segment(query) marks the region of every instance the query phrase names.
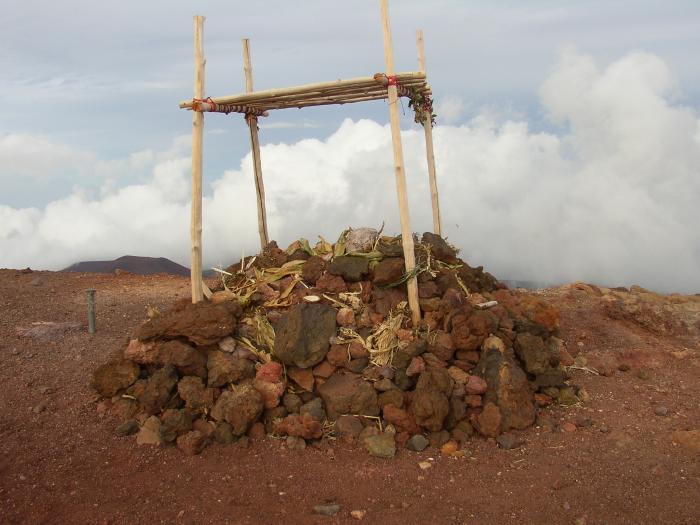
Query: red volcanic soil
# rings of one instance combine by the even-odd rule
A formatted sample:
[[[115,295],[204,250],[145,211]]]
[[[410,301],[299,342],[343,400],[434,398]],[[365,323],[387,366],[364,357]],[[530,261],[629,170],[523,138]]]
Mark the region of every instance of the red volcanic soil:
[[[128,336],[145,317],[147,304],[163,309],[175,299],[190,296],[187,279],[164,275],[144,276],[0,270],[0,523],[306,523],[355,523],[352,511],[365,523],[530,524],[700,523],[700,456],[696,435],[685,431],[700,429],[700,349],[695,335],[665,330],[652,331],[634,315],[611,315],[612,299],[582,287],[563,287],[541,293],[562,310],[562,337],[571,353],[590,358],[587,365],[573,371],[573,382],[586,388],[592,399],[581,406],[547,408],[540,414],[543,425],[518,433],[526,444],[514,450],[500,450],[494,441],[475,437],[465,458],[446,457],[430,447],[420,454],[401,449],[394,460],[375,459],[359,448],[332,441],[299,452],[285,448],[284,441],[268,438],[250,442],[250,447],[211,445],[200,456],[188,457],[175,448],[153,448],[113,434],[117,422],[97,412],[97,397],[89,385],[93,370],[124,346]],[[85,289],[97,289],[98,332],[90,336],[85,329]],[[331,517],[314,514],[314,506],[328,502],[340,504],[340,511]],[[612,375],[608,377],[591,373],[594,364]],[[423,470],[418,463],[427,461],[432,467]]]

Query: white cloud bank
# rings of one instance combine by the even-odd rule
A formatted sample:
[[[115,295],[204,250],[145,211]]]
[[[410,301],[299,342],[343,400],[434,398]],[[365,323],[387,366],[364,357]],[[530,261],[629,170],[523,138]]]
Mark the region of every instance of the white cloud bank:
[[[564,131],[560,133],[532,133],[524,121],[499,122],[483,114],[460,126],[435,127],[436,153],[444,230],[470,264],[482,264],[499,277],[554,281],[584,280],[612,284],[637,284],[664,291],[700,292],[700,123],[697,112],[674,103],[672,75],[659,57],[635,52],[600,70],[589,56],[566,51],[540,89],[543,108]],[[76,192],[41,209],[17,209],[0,205],[0,267],[61,268],[75,261],[132,254],[169,257],[187,265],[189,238],[189,159],[182,140],[165,155],[139,156],[140,162],[153,163],[151,182],[117,189],[106,188],[98,198]],[[302,235],[314,240],[319,233],[331,241],[346,226],[380,225],[384,220],[390,233],[399,229],[389,130],[373,121],[346,121],[326,140],[304,140],[294,144],[267,144],[262,151],[271,235],[283,245]],[[204,251],[206,265],[233,262],[243,250],[252,254],[258,242],[250,156],[245,158],[238,170],[227,171],[212,183],[204,204]],[[412,224],[416,232],[432,228],[422,131],[416,129],[404,132],[404,151],[410,188]]]

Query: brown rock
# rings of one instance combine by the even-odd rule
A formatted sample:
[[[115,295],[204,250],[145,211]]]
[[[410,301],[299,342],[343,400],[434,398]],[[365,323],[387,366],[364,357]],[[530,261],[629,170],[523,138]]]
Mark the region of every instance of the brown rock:
[[[379,286],[383,286],[397,282],[402,278],[405,272],[405,264],[403,258],[385,258],[379,262],[373,271],[373,284]]]
[[[348,373],[344,374],[336,372],[318,389],[326,408],[327,413],[330,419],[336,419],[339,415],[352,414],[375,416],[379,414],[376,391],[371,385],[356,374]]]
[[[136,437],[137,445],[154,445],[159,446],[163,444],[164,442],[162,434],[161,423],[157,416],[150,416],[144,423]]]
[[[273,408],[279,405],[281,396],[284,394],[285,386],[284,382],[273,383],[257,378],[253,380],[253,386],[262,396],[264,408],[269,409]]]
[[[282,362],[289,365],[293,364],[301,368],[309,368],[321,362],[329,350],[329,341],[336,331],[336,310],[326,304],[310,304],[305,303],[292,306],[275,326],[275,338],[274,355]]]
[[[428,351],[443,361],[447,361],[451,359],[456,351],[451,336],[447,333],[441,330],[437,330],[434,334],[431,334],[430,342],[428,346]]]
[[[197,431],[207,438],[212,437],[216,430],[217,425],[213,422],[206,420],[207,419],[198,418],[193,421],[192,425],[192,429]]]
[[[420,433],[420,428],[416,423],[413,417],[406,411],[391,404],[384,405],[382,414],[384,419],[391,424],[393,424],[398,432],[406,432],[410,435],[412,435]]]
[[[334,258],[328,267],[328,272],[331,274],[341,276],[345,282],[358,282],[362,280],[365,275],[369,272],[369,261],[367,258],[358,256],[339,256]]]
[[[338,310],[336,317],[336,322],[339,326],[344,327],[350,327],[355,326],[355,316],[354,312],[351,308],[343,307]]]
[[[195,304],[184,300],[177,303],[169,310],[143,324],[136,330],[135,337],[140,340],[159,338],[170,338],[185,337],[195,344],[206,345],[215,343],[233,332],[237,319],[241,313],[241,308],[237,302],[231,301],[217,305],[204,301]]]
[[[525,370],[529,373],[536,375],[545,373],[550,368],[550,354],[546,348],[542,338],[526,332],[517,334],[514,347],[516,355],[521,359],[525,366]]]
[[[256,379],[267,381],[273,383],[277,383],[282,381],[283,373],[284,372],[283,367],[279,362],[271,361],[260,366],[257,370],[255,375]]]
[[[330,348],[326,357],[329,363],[336,367],[344,367],[349,360],[348,353],[348,345],[339,345],[335,344],[330,346]]]
[[[111,397],[117,394],[121,390],[129,387],[138,379],[140,370],[138,365],[130,361],[120,361],[107,363],[97,368],[93,375],[92,387],[103,397]]]
[[[166,406],[171,397],[171,393],[178,381],[178,376],[175,368],[171,365],[167,365],[154,373],[148,380],[144,390],[139,399],[139,402],[144,411],[149,414],[153,414],[157,413]]]
[[[469,375],[467,381],[465,385],[465,393],[468,395],[482,395],[486,392],[488,387],[487,382],[483,378],[473,375]]]
[[[381,409],[388,404],[392,404],[398,408],[402,408],[404,404],[404,396],[402,391],[395,389],[383,392],[378,395],[378,404]]]
[[[325,273],[316,281],[316,287],[319,291],[334,294],[345,292],[347,291],[347,286],[344,280],[339,276],[333,275],[329,273]]]
[[[483,410],[476,419],[476,428],[481,434],[487,437],[497,437],[501,431],[502,421],[501,413],[497,405],[489,402],[485,405]]]
[[[336,432],[340,438],[347,442],[354,442],[358,437],[364,428],[359,418],[354,416],[346,415],[342,415],[336,420],[335,429]]]
[[[312,285],[316,284],[318,280],[322,275],[326,265],[325,261],[321,257],[315,256],[311,256],[304,264],[302,268],[302,277],[304,281]]]
[[[289,415],[281,421],[275,425],[275,431],[280,434],[300,437],[306,439],[320,439],[323,435],[321,423],[309,414],[307,413],[302,415],[294,414]]]
[[[247,359],[239,358],[218,350],[209,351],[207,364],[208,372],[208,387],[218,387],[223,386],[228,383],[237,382],[247,378],[251,378],[255,375],[255,371],[253,363]]]
[[[305,369],[294,367],[289,367],[287,370],[288,377],[292,379],[298,386],[305,390],[309,392],[313,391],[314,381],[314,377],[313,373],[311,369]]]
[[[470,376],[465,371],[460,368],[455,366],[452,366],[447,369],[450,376],[455,382],[461,384],[466,385],[468,381]]]
[[[207,440],[200,432],[196,431],[191,431],[186,434],[182,435],[177,438],[177,447],[185,454],[191,456],[200,454],[207,444]]]
[[[453,264],[457,262],[456,253],[455,249],[450,246],[443,238],[436,234],[429,232],[425,232],[422,237],[421,242],[425,245],[430,247],[430,253],[438,260],[445,262],[449,264]]]
[[[192,429],[192,416],[190,412],[186,410],[170,409],[166,409],[160,417],[161,423],[161,433],[165,442],[173,442],[178,436],[187,432]]]
[[[203,352],[192,346],[177,340],[173,340],[157,344],[157,355],[155,363],[161,365],[165,365],[172,364],[182,375],[193,375],[205,378],[207,375],[207,358]]]
[[[449,411],[449,402],[448,397],[451,393],[453,386],[453,382],[446,369],[429,367],[421,374],[409,409],[417,424],[431,431],[438,431],[442,429],[444,421]]]
[[[413,358],[412,358],[410,363],[406,370],[406,375],[409,377],[418,376],[425,371],[426,366],[425,362],[422,357],[418,356]]]
[[[313,376],[320,378],[327,379],[336,371],[337,367],[334,366],[326,360],[324,360],[313,369]]]
[[[225,420],[231,424],[234,435],[240,436],[246,433],[250,424],[251,424],[259,418],[263,410],[263,400],[261,394],[249,383],[244,383],[240,385],[233,385],[231,390],[224,391],[218,399],[212,410],[211,415],[217,421]]]
[[[259,440],[263,439],[266,435],[266,430],[264,424],[259,421],[255,421],[257,422],[252,423],[248,431],[247,432],[247,436],[251,439],[255,440]]]
[[[185,376],[178,383],[178,394],[185,402],[185,406],[196,411],[204,409],[209,409],[213,406],[215,394],[215,389],[211,388],[206,388],[201,378],[196,376]]]

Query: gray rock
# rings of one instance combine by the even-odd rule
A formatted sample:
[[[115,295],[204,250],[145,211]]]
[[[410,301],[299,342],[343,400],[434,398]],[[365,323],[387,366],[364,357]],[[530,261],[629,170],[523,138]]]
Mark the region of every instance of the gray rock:
[[[654,409],[654,413],[658,416],[662,416],[663,417],[668,415],[669,411],[668,407],[662,406],[658,406]]]
[[[424,435],[420,434],[416,434],[409,439],[406,444],[407,449],[415,452],[419,452],[423,450],[428,447],[429,441]]]
[[[274,356],[287,365],[295,365],[301,368],[308,368],[321,362],[329,350],[329,341],[336,331],[336,309],[324,304],[315,304],[301,303],[291,307],[286,315],[282,316],[275,326],[275,337]]]
[[[326,516],[332,516],[336,514],[340,511],[340,505],[336,504],[323,504],[321,505],[314,506],[314,513]]]
[[[301,406],[299,411],[300,415],[309,414],[315,419],[320,422],[325,421],[326,417],[326,412],[323,406],[322,398],[316,398],[311,401]]]
[[[335,257],[328,267],[329,273],[340,276],[347,282],[357,282],[362,280],[369,272],[369,261],[367,258],[358,256],[342,256],[338,257]]]
[[[137,420],[131,419],[124,422],[118,426],[115,430],[115,434],[120,437],[125,437],[134,434],[139,431],[139,426]]]
[[[306,449],[306,442],[303,438],[296,436],[287,436],[285,441],[286,445],[289,450],[296,450],[300,451]]]
[[[284,394],[282,401],[284,406],[289,413],[299,413],[301,407],[303,403],[300,397],[296,394],[289,392]]]
[[[364,441],[365,446],[370,455],[381,458],[390,459],[394,457],[396,452],[396,447],[394,435],[389,433],[383,433],[381,434],[367,437]]]
[[[505,433],[500,435],[495,439],[500,447],[507,450],[514,449],[520,447],[523,443],[521,439],[511,433]]]

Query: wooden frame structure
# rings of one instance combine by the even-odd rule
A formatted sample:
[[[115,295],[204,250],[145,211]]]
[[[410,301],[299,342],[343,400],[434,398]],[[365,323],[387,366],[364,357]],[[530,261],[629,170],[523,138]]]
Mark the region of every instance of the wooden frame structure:
[[[202,280],[202,152],[204,112],[244,114],[249,128],[257,199],[258,225],[261,249],[269,243],[257,123],[259,117],[268,115],[269,110],[350,103],[387,99],[390,118],[397,193],[400,214],[402,241],[406,272],[410,276],[415,268],[414,244],[410,221],[404,163],[397,102],[399,97],[409,97],[416,111],[416,120],[424,126],[434,233],[441,235],[441,226],[432,134],[432,107],[431,90],[426,78],[423,34],[420,29],[416,34],[419,68],[417,72],[395,73],[388,7],[388,0],[380,0],[386,71],[373,76],[259,91],[254,91],[249,41],[243,38],[243,58],[246,87],[245,93],[213,98],[204,98],[203,16],[194,16],[194,52],[195,66],[193,99],[180,102],[179,108],[192,110],[192,194],[191,217],[191,283],[193,304],[201,301],[209,292]],[[407,281],[408,298],[414,327],[420,322],[417,281],[415,276]]]

